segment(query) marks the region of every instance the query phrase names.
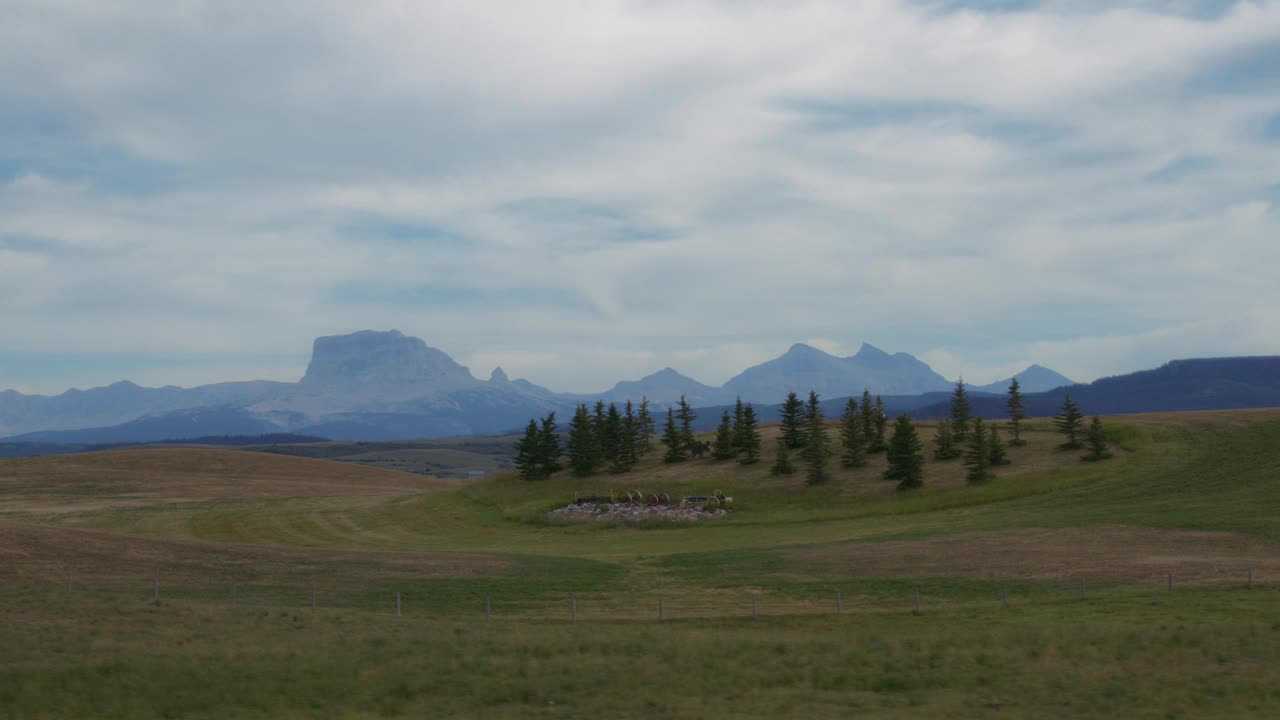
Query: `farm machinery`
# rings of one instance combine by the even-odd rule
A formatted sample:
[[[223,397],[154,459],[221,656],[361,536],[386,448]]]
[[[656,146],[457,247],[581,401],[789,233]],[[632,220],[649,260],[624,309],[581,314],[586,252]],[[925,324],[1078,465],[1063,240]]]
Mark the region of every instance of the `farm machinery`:
[[[639,490],[624,491],[620,492],[612,492],[608,495],[589,495],[575,494],[574,505],[593,504],[601,505],[608,504],[660,506],[699,507],[706,509],[715,509],[732,505],[733,498],[718,490],[709,495],[696,495],[682,496],[677,500],[666,493],[644,493]]]

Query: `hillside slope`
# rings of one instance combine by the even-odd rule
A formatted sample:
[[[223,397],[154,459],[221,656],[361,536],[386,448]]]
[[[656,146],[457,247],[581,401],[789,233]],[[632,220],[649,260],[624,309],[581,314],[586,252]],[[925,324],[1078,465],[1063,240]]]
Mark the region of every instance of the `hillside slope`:
[[[1027,415],[1033,417],[1048,417],[1057,414],[1067,393],[1089,414],[1172,412],[1280,407],[1280,356],[1176,360],[1154,369],[1100,379],[1092,383],[1073,385],[1039,393],[1024,394]],[[1005,396],[976,396],[972,397],[973,413],[978,416],[996,418],[1008,415]],[[949,406],[946,400],[910,411],[915,418],[934,418],[948,414]]]
[[[59,514],[217,499],[281,498],[359,496],[374,494],[398,494],[455,487],[456,482],[385,469],[306,458],[225,449],[184,447],[178,448],[142,449],[0,460],[0,514],[33,512]]]

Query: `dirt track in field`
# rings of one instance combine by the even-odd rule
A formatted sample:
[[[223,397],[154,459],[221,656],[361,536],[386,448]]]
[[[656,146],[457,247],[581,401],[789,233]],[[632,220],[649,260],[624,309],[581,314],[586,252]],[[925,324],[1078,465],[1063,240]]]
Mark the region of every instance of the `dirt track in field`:
[[[350,581],[362,578],[394,579],[398,578],[421,579],[489,576],[503,573],[511,564],[507,559],[483,554],[285,547],[211,543],[193,540],[173,540],[86,529],[55,527],[0,520],[0,579],[61,579],[69,574],[81,578],[148,578],[157,574],[171,581],[202,581],[232,579],[284,582],[293,576],[334,574],[334,581]]]
[[[852,573],[872,577],[912,576],[1059,579],[1085,576],[1120,580],[1160,577],[1173,572],[1177,580],[1203,581],[1245,577],[1252,566],[1258,576],[1280,577],[1280,545],[1234,533],[1173,530],[1117,525],[1078,528],[1029,529],[984,533],[969,533],[917,541],[867,543],[789,550],[785,554],[800,575]]]

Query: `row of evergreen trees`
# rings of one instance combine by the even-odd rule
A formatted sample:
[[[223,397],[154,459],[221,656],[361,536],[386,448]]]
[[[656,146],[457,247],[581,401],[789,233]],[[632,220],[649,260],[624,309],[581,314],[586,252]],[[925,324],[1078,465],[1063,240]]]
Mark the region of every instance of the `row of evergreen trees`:
[[[1102,460],[1112,456],[1107,447],[1106,436],[1100,416],[1094,414],[1087,430],[1083,425],[1083,414],[1078,404],[1073,401],[1068,392],[1064,398],[1064,403],[1060,412],[1054,419],[1055,429],[1064,436],[1065,440],[1059,447],[1064,450],[1075,450],[1086,448],[1090,451],[1081,459],[1091,462]]]
[[[539,422],[531,419],[522,437],[515,445],[515,465],[520,478],[527,480],[542,480],[561,468],[560,457],[566,454],[572,474],[586,477],[606,468],[613,473],[625,473],[651,450],[654,425],[647,398],[643,398],[637,410],[628,399],[622,412],[612,403],[606,407],[602,401],[597,402],[593,412],[584,404],[579,404],[571,421],[565,444],[562,449],[553,412]]]
[[[654,423],[645,397],[636,410],[628,400],[621,412],[616,405],[597,402],[593,413],[584,403],[577,406],[562,453],[554,412],[540,421],[531,420],[523,437],[516,444],[516,467],[522,479],[539,480],[560,469],[561,454],[566,454],[573,474],[586,477],[605,469],[612,473],[625,473],[653,448]],[[908,414],[897,417],[892,437],[886,442],[888,420],[882,399],[864,390],[860,402],[850,397],[839,422],[840,460],[846,469],[866,466],[868,454],[887,452],[886,479],[898,481],[900,490],[921,487],[924,461],[923,446]],[[664,463],[681,462],[709,448],[712,458],[752,464],[760,459],[761,436],[753,406],[738,399],[732,413],[725,409],[710,448],[698,441],[692,427],[697,415],[682,395],[676,407],[668,410],[661,442],[666,448]],[[973,415],[965,383],[960,379],[951,396],[949,417],[939,419],[934,439],[934,460],[943,461],[963,457],[968,483],[979,483],[991,478],[990,467],[1010,463],[1008,452],[997,426]],[[804,464],[808,484],[821,484],[829,480],[829,463],[833,452],[818,394],[810,391],[807,403],[792,391],[783,403],[773,474],[796,473],[791,453],[797,450]],[[1067,393],[1061,413],[1054,418],[1055,428],[1066,437],[1060,448],[1071,450],[1089,446],[1085,461],[1109,458],[1101,420],[1096,414],[1086,431],[1080,408]],[[1025,411],[1019,384],[1015,377],[1008,390],[1010,446],[1025,445],[1021,435]]]
[[[655,429],[647,398],[642,399],[637,409],[628,400],[621,412],[615,403],[597,402],[593,413],[584,403],[577,406],[562,449],[553,412],[540,422],[531,419],[523,437],[517,441],[515,465],[521,478],[528,480],[543,479],[561,468],[559,460],[564,455],[573,474],[584,478],[605,469],[614,474],[626,473],[644,456],[651,451]],[[732,414],[725,410],[714,442],[709,449],[715,459],[737,459],[744,464],[759,462],[761,442],[757,419],[753,406],[738,399]],[[668,409],[665,428],[660,441],[666,448],[664,461],[670,463],[686,460],[703,447],[692,429],[697,416],[684,395],[676,407]]]
[[[723,413],[710,449],[713,459],[720,460],[737,459],[741,464],[748,465],[758,462],[760,458],[761,440],[756,413],[753,406],[748,403],[744,404],[739,396],[736,402],[732,415],[727,409]],[[667,457],[668,461],[677,461],[672,446],[668,445],[669,449]]]
[[[825,483],[829,478],[828,463],[833,454],[818,393],[810,391],[807,403],[800,400],[796,392],[789,393],[782,406],[776,458],[771,470],[775,474],[790,474],[797,471],[791,457],[791,450],[798,450],[806,469],[806,481],[813,485]],[[860,403],[850,396],[840,420],[840,457],[842,465],[847,468],[863,467],[866,463],[868,454],[886,451],[885,437],[887,418],[882,399],[877,395],[873,401],[870,392],[864,390]]]
[[[949,417],[940,419],[935,432],[935,460],[942,461],[962,457],[966,470],[966,481],[971,484],[981,483],[991,478],[990,467],[1010,463],[1005,445],[995,424],[985,425],[982,417],[972,418],[970,404],[964,382],[960,380],[952,393]],[[885,474],[886,479],[898,481],[900,491],[921,487],[924,461],[923,449],[910,417],[904,414],[898,418],[888,450],[889,467]],[[1087,431],[1083,426],[1083,412],[1067,392],[1061,411],[1054,419],[1054,428],[1066,438],[1059,448],[1066,450],[1077,450],[1088,445],[1090,452],[1081,459],[1095,461],[1110,457],[1101,418],[1095,414]],[[1019,382],[1014,377],[1008,391],[1010,445],[1026,445],[1021,436],[1025,411]]]
[[[982,417],[972,418],[971,407],[964,381],[960,379],[957,383],[951,397],[949,417],[940,419],[936,427],[934,441],[935,448],[934,459],[941,462],[961,457],[966,468],[966,481],[974,485],[991,478],[989,467],[1010,464],[1006,446],[995,423],[986,426]],[[1021,420],[1025,417],[1019,385],[1015,377],[1011,383],[1009,400],[1011,444],[1016,446],[1026,444],[1021,438]],[[919,479],[908,474],[908,479],[914,481]]]
[[[514,463],[520,478],[527,480],[545,479],[562,467],[559,462],[562,452],[554,411],[541,420],[531,419],[522,438],[515,443],[515,456]]]
[[[626,473],[651,449],[651,442],[654,432],[654,422],[649,410],[648,399],[643,397],[638,409],[628,400],[621,412],[613,402],[606,406],[598,400],[592,413],[585,404],[578,404],[568,430],[565,452],[571,472],[576,476],[587,477],[605,469],[614,474]]]

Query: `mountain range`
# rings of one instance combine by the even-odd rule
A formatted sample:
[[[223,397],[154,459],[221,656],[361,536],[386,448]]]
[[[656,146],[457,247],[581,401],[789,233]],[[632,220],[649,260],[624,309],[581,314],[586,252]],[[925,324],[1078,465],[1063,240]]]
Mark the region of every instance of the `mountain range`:
[[[1050,417],[1060,412],[1065,393],[1078,403],[1086,414],[1106,414],[1280,407],[1280,356],[1258,356],[1175,360],[1153,369],[1100,379],[1090,383],[1024,394],[1024,406],[1028,417]],[[1007,416],[1005,397],[975,394],[970,398],[973,415],[990,418]],[[949,399],[941,398],[934,403],[911,410],[911,415],[922,418],[936,418],[949,414]]]
[[[147,388],[126,381],[88,390],[71,390],[56,396],[25,395],[11,390],[0,392],[0,435],[15,441],[66,443],[120,443],[202,436],[293,432],[352,441],[436,437],[504,432],[521,426],[531,417],[555,411],[565,417],[578,403],[638,401],[646,396],[657,411],[674,403],[682,394],[698,408],[732,403],[736,398],[762,405],[776,404],[789,392],[807,393],[811,388],[827,399],[862,393],[863,389],[886,396],[916,396],[949,391],[953,383],[908,353],[890,354],[865,343],[856,354],[842,358],[800,343],[778,357],[746,369],[719,387],[703,384],[668,367],[638,380],[623,381],[599,394],[558,393],[523,379],[512,380],[498,367],[483,381],[443,351],[397,331],[367,331],[317,338],[304,376],[296,383],[263,381],[229,382],[190,388],[173,387]],[[1026,393],[1072,384],[1066,377],[1035,364],[1018,376]],[[1008,380],[971,390],[1003,393]]]

